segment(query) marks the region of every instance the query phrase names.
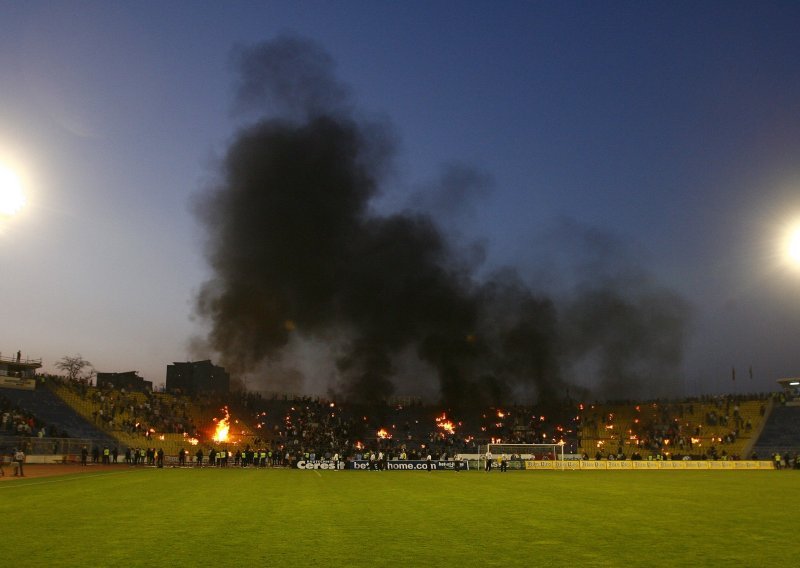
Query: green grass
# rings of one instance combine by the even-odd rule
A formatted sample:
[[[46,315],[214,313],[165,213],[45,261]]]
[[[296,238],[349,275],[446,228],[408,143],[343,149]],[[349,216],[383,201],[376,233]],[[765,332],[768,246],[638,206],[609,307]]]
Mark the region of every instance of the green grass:
[[[573,566],[749,566],[782,565],[800,552],[793,530],[800,487],[800,475],[792,471],[737,471],[493,472],[398,472],[178,469],[135,469],[8,482],[0,484],[0,536],[8,559],[17,558],[22,566],[152,566],[176,564],[226,566],[520,566],[524,565]]]

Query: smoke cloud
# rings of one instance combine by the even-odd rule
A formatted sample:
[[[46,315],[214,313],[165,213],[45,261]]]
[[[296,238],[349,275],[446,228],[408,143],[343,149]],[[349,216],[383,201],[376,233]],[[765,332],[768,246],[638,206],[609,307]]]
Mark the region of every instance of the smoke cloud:
[[[239,111],[260,117],[236,135],[221,163],[219,182],[206,189],[197,201],[197,215],[207,232],[206,256],[213,275],[197,296],[196,311],[211,329],[205,342],[231,372],[251,375],[265,391],[298,384],[304,381],[355,401],[369,402],[389,398],[399,387],[398,363],[412,355],[428,372],[413,384],[436,391],[443,403],[453,406],[507,402],[513,398],[550,400],[563,397],[576,364],[594,358],[600,386],[610,392],[623,392],[639,380],[642,369],[678,370],[687,311],[680,299],[645,285],[633,293],[602,286],[588,287],[565,301],[538,294],[511,268],[477,280],[475,258],[457,254],[433,215],[417,210],[379,216],[370,209],[391,167],[394,137],[389,126],[357,118],[348,90],[334,77],[332,59],[314,43],[286,36],[255,46],[237,48],[233,60],[237,73],[236,104]],[[449,167],[439,182],[446,195],[480,194],[489,183],[488,178],[464,168]],[[303,352],[302,345],[324,345],[326,367],[297,373],[304,364],[290,360]],[[430,209],[436,210],[439,203],[434,195]]]

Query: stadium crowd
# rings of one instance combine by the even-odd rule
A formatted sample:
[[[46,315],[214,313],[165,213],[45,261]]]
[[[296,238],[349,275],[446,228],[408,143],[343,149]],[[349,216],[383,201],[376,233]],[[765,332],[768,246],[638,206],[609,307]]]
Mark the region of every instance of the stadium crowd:
[[[97,388],[88,386],[85,380],[63,380],[56,377],[51,377],[52,382],[63,385],[93,406],[92,415],[95,425],[109,432],[122,431],[132,435],[140,435],[146,438],[155,432],[166,433],[185,433],[194,435],[197,429],[188,411],[191,401],[175,397],[166,398],[156,393],[144,391],[128,392],[124,389],[117,390],[110,387]]]
[[[310,455],[326,457],[336,455],[367,459],[373,455],[397,459],[404,454],[409,460],[422,459],[430,454],[436,459],[447,459],[460,454],[479,454],[479,446],[489,443],[550,443],[563,439],[572,449],[576,448],[575,417],[571,403],[545,410],[537,407],[516,406],[502,409],[496,407],[453,410],[441,410],[412,399],[368,407],[337,402],[322,398],[300,397],[284,400],[275,397],[266,399],[256,394],[245,394],[239,402],[240,407],[247,410],[255,423],[259,441],[292,457]]]
[[[16,435],[21,436],[52,437],[58,436],[62,434],[55,425],[49,425],[39,419],[30,412],[14,404],[7,398],[0,394],[0,434]]]
[[[759,416],[764,416],[768,395],[706,397],[681,401],[622,402],[584,406],[568,399],[556,405],[441,409],[409,397],[378,405],[365,406],[318,397],[278,395],[266,397],[256,393],[188,397],[179,393],[135,392],[90,386],[86,381],[49,377],[52,383],[65,387],[90,408],[91,421],[103,431],[141,438],[141,444],[121,443],[127,465],[163,465],[166,452],[157,446],[166,434],[182,434],[186,443],[167,457],[177,457],[179,464],[203,463],[218,466],[291,466],[303,459],[424,460],[429,456],[442,461],[464,454],[477,455],[487,443],[520,444],[565,442],[565,454],[597,459],[740,459],[736,450],[729,452],[742,434],[749,435],[754,428],[751,416],[741,411],[741,406],[760,400]],[[58,433],[0,396],[1,431],[24,436],[52,436]],[[240,426],[228,442],[213,441],[208,418],[224,407]],[[117,446],[91,446],[82,457],[82,463],[116,463],[120,454]],[[586,440],[617,427],[616,433],[599,443],[597,451],[587,451]],[[713,429],[712,444],[700,448],[698,442],[708,429]],[[624,418],[600,411],[616,407],[630,414]],[[784,467],[795,465],[795,455],[780,456]]]

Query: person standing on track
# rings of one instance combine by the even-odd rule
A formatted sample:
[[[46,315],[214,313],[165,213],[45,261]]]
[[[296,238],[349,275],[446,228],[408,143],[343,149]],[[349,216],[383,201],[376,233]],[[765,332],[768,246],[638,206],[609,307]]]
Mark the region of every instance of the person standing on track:
[[[25,453],[20,449],[16,449],[13,456],[14,460],[14,465],[15,471],[14,476],[24,477],[24,471],[23,467],[25,459]]]

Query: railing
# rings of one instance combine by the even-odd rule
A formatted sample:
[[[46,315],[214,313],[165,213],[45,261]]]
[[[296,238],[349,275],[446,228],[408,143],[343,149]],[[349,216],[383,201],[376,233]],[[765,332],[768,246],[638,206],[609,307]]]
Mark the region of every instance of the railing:
[[[4,362],[24,364],[35,364],[42,365],[42,358],[34,359],[27,357],[23,359],[19,356],[15,355],[11,357],[4,356],[0,353],[0,362]]]

